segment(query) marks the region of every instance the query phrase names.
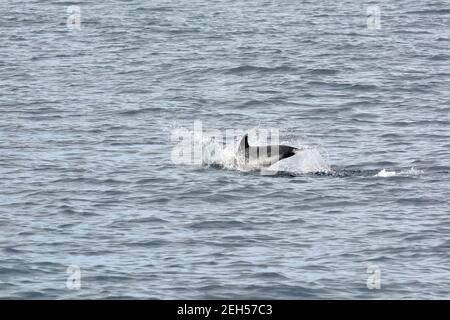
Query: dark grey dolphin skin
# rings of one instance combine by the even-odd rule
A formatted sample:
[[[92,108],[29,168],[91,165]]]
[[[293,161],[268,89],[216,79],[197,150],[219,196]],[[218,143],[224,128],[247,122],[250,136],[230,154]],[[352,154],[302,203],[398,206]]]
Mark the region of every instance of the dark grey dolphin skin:
[[[296,154],[299,149],[294,147],[283,145],[256,146],[250,146],[248,142],[248,134],[245,134],[241,140],[238,150],[238,156],[243,157],[245,163],[249,163],[250,160],[255,161],[259,164],[263,166],[269,166],[283,159],[288,158]]]

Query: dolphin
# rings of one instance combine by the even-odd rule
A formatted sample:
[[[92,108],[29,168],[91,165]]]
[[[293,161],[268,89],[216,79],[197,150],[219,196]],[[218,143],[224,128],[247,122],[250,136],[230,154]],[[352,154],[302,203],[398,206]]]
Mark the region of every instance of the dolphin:
[[[302,149],[284,145],[253,146],[250,146],[248,142],[248,134],[245,134],[241,140],[239,146],[237,153],[237,159],[246,164],[255,164],[260,166],[267,167],[283,159],[285,159],[295,155],[295,154]]]

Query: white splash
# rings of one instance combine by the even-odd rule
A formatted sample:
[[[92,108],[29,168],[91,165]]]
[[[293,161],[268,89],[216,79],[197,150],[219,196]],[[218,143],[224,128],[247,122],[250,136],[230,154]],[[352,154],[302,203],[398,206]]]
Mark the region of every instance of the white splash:
[[[379,177],[389,177],[396,176],[396,172],[394,171],[386,171],[386,169],[382,169],[382,170],[374,176]]]
[[[324,158],[321,153],[317,147],[303,147],[303,149],[297,152],[296,155],[278,162],[266,169],[267,171],[286,172],[295,174],[318,173],[331,173],[332,170],[327,162]]]
[[[375,175],[373,176],[376,177],[380,177],[387,178],[385,177],[404,176],[416,176],[424,173],[424,171],[415,169],[413,166],[411,169],[406,170],[402,170],[398,172],[394,171],[388,171],[385,169],[383,169]]]

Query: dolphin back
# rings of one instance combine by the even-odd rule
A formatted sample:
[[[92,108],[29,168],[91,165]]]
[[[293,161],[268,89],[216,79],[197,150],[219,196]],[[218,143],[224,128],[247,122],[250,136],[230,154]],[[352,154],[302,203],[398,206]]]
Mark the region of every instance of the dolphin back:
[[[254,147],[249,145],[248,140],[248,134],[245,134],[241,140],[239,145],[238,152],[238,156],[242,157],[246,164],[251,160],[251,162],[255,161],[260,164],[264,166],[271,165],[281,160],[295,155],[298,149],[290,146],[282,145],[254,146]]]

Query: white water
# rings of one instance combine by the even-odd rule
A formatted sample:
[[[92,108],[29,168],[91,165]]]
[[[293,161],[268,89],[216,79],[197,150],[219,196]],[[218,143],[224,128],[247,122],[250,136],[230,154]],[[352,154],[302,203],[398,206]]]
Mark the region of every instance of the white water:
[[[410,168],[412,169],[397,171],[388,171],[385,169],[383,169],[374,176],[377,177],[383,177],[383,178],[399,176],[416,176],[424,173],[424,171],[415,169],[416,168]]]

